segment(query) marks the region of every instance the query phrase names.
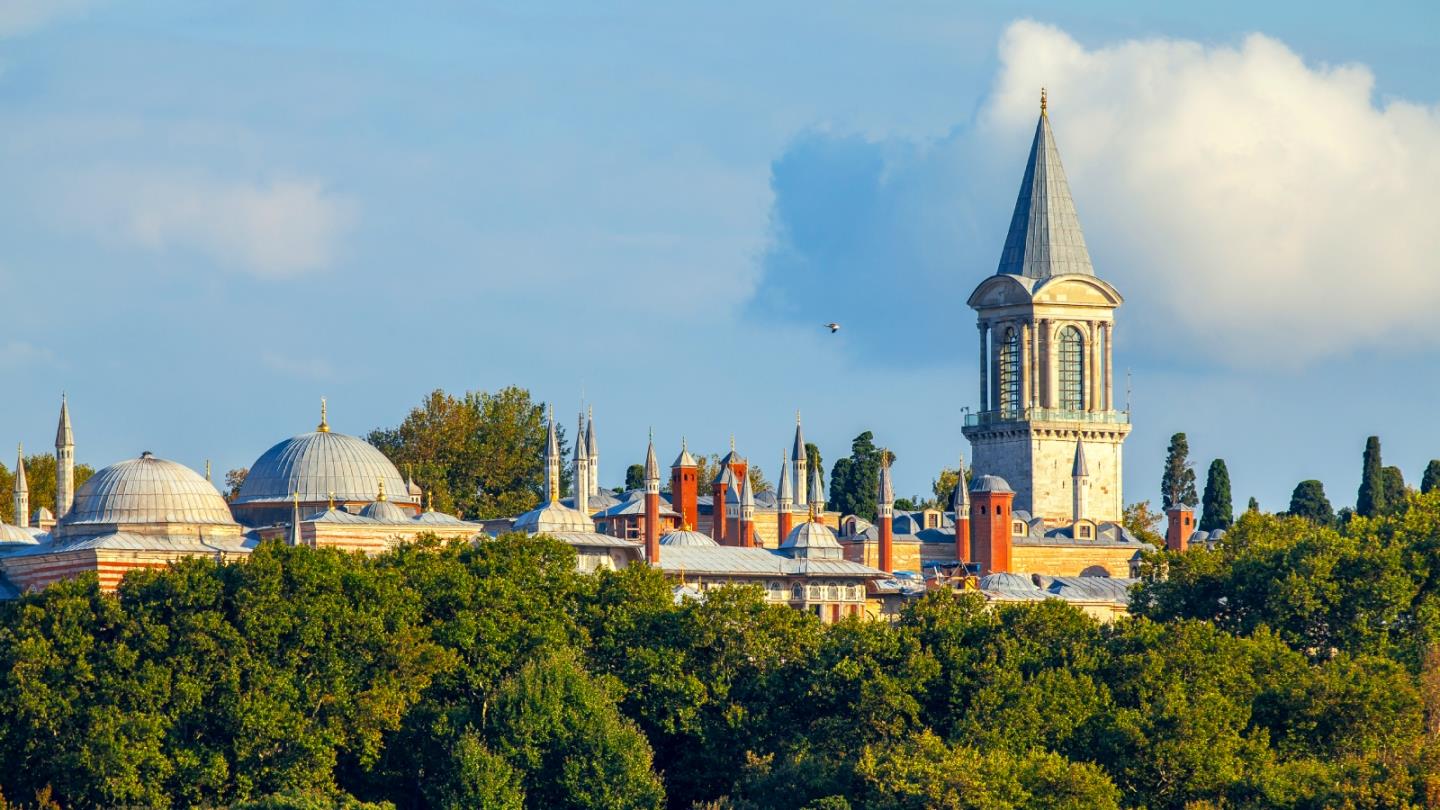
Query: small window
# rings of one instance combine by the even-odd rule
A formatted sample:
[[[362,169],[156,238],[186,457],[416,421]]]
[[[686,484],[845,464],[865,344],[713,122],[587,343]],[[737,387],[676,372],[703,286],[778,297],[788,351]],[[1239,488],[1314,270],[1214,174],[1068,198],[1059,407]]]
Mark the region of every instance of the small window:
[[[1026,525],[1020,521],[1014,521],[1012,524],[1012,534],[1018,536],[1022,536],[1026,534]]]
[[[792,600],[799,601],[804,600],[804,586],[797,583],[792,586],[791,595]]]
[[[840,597],[838,586],[831,584],[833,585],[828,586],[826,595],[828,600],[834,601],[838,601]]]
[[[1076,527],[1076,534],[1079,539],[1089,540],[1093,538],[1092,528],[1087,524],[1081,524]]]

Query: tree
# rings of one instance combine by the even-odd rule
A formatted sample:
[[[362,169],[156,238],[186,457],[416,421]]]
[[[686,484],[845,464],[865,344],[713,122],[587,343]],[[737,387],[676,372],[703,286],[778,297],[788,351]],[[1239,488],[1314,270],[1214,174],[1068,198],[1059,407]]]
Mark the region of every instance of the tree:
[[[1209,467],[1204,492],[1202,513],[1198,528],[1203,531],[1210,531],[1229,528],[1233,522],[1233,511],[1230,482],[1227,468],[1223,459],[1214,459]]]
[[[1384,512],[1386,506],[1385,497],[1385,486],[1380,444],[1378,436],[1369,436],[1366,441],[1362,465],[1362,477],[1357,497],[1356,513],[1364,517],[1374,517]]]
[[[627,467],[625,478],[625,490],[628,491],[642,489],[645,485],[645,472],[643,464],[632,464]]]
[[[237,497],[248,475],[249,469],[241,467],[229,470],[225,475],[226,497],[232,501]]]
[[[706,455],[702,454],[695,454],[697,462],[697,480],[703,493],[720,473],[720,466],[721,456],[717,454]],[[765,477],[759,466],[747,461],[747,477],[753,490],[757,494],[764,492],[772,491],[773,487]]]
[[[817,472],[822,476],[822,487],[824,484],[824,469],[823,460],[818,446],[812,443],[805,443],[807,466],[807,487],[808,485],[808,476]]]
[[[1260,506],[1257,498],[1251,496],[1248,501],[1247,507],[1247,511],[1257,513],[1260,511]]]
[[[1122,525],[1133,535],[1142,541],[1160,547],[1165,545],[1164,538],[1158,529],[1165,524],[1165,517],[1154,512],[1151,508],[1149,500],[1130,504],[1124,508],[1122,518]]]
[[[447,512],[461,510],[468,518],[489,518],[519,515],[538,504],[544,486],[545,408],[524,389],[512,385],[495,393],[468,392],[458,398],[437,388],[394,429],[375,429],[366,438],[396,464],[414,470],[418,485],[432,496],[436,510]],[[564,420],[557,420],[557,434],[560,441],[562,494],[568,491],[572,478]]]
[[[955,489],[957,485],[959,472],[957,468],[943,467],[937,478],[932,481],[932,490],[933,500],[928,504],[942,510],[948,509],[952,503]],[[973,472],[967,471],[966,478],[967,484]]]
[[[1169,446],[1161,483],[1162,497],[1162,511],[1166,511],[1177,502],[1192,507],[1197,506],[1198,500],[1195,485],[1195,476],[1193,468],[1188,458],[1188,441],[1185,433],[1181,432],[1172,435]]]
[[[32,515],[41,507],[54,511],[56,506],[55,481],[56,463],[54,454],[33,454],[25,456],[26,478],[29,489],[29,508]],[[13,501],[10,495],[13,491],[14,471],[0,463],[0,499],[0,521],[14,524],[16,520]],[[75,466],[75,488],[77,489],[94,474],[91,465],[78,463]]]
[[[1322,481],[1311,479],[1299,482],[1293,491],[1288,514],[1295,517],[1303,518],[1319,525],[1330,525],[1336,520],[1332,506],[1325,494]]]
[[[828,508],[843,514],[852,514],[873,522],[877,514],[877,495],[880,469],[882,461],[882,451],[874,445],[872,432],[866,430],[852,441],[852,454],[848,457],[837,460],[831,474]]]
[[[1382,477],[1385,493],[1384,500],[1386,513],[1391,513],[1403,510],[1406,502],[1407,493],[1402,471],[1397,466],[1385,466],[1382,471]]]
[[[1421,482],[1420,490],[1422,494],[1427,494],[1433,491],[1440,486],[1440,459],[1432,459],[1427,465],[1423,474]]]

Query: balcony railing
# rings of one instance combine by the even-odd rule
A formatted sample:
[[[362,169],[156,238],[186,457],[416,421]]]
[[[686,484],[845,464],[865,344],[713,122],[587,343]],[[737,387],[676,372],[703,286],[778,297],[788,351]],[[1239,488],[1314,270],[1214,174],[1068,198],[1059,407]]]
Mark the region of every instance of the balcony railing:
[[[1129,413],[1122,411],[1106,411],[1096,412],[1043,408],[1031,408],[1027,409],[1010,409],[966,414],[964,422],[966,427],[1025,421],[1056,422],[1076,422],[1080,423],[1121,425],[1130,423]]]

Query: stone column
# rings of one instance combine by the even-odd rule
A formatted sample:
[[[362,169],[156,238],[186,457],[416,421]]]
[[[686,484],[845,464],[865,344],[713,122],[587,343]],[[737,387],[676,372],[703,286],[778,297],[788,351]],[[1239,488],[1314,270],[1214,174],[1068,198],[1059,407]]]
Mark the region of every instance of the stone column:
[[[1107,323],[1104,328],[1105,338],[1104,380],[1105,394],[1105,410],[1110,411],[1115,410],[1113,396],[1113,323]]]
[[[989,344],[990,348],[988,361],[990,365],[991,391],[991,397],[989,406],[986,410],[998,411],[1003,400],[1002,385],[1002,379],[1000,371],[1000,356],[1004,349],[1004,344],[1006,337],[1006,324],[1002,322],[991,327]]]
[[[977,410],[982,412],[988,409],[988,399],[989,395],[988,380],[987,336],[988,330],[987,325],[983,322],[977,323],[979,334],[979,372],[980,398]]]
[[[1046,388],[1044,401],[1047,408],[1058,409],[1059,405],[1059,363],[1058,356],[1059,346],[1055,339],[1056,325],[1053,320],[1046,320],[1045,325],[1046,337],[1045,342]]]
[[[1028,322],[1021,322],[1018,327],[1019,331],[1019,350],[1018,365],[1019,381],[1017,402],[1015,404],[1022,417],[1024,412],[1029,406],[1030,383],[1032,378],[1030,342],[1031,338],[1031,331]]]
[[[1083,397],[1082,410],[1094,412],[1095,408],[1095,393],[1097,389],[1095,382],[1095,366],[1094,362],[1095,352],[1095,331],[1093,323],[1086,322],[1084,334],[1085,342],[1082,355],[1083,377]]]

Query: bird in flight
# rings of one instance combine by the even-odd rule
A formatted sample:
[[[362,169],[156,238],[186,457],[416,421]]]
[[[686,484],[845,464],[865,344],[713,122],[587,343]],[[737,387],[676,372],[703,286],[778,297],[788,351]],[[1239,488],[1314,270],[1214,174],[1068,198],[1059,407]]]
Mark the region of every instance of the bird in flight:
[[[824,325],[825,327],[829,329],[832,334],[836,333],[842,326],[838,323],[832,322]]]

